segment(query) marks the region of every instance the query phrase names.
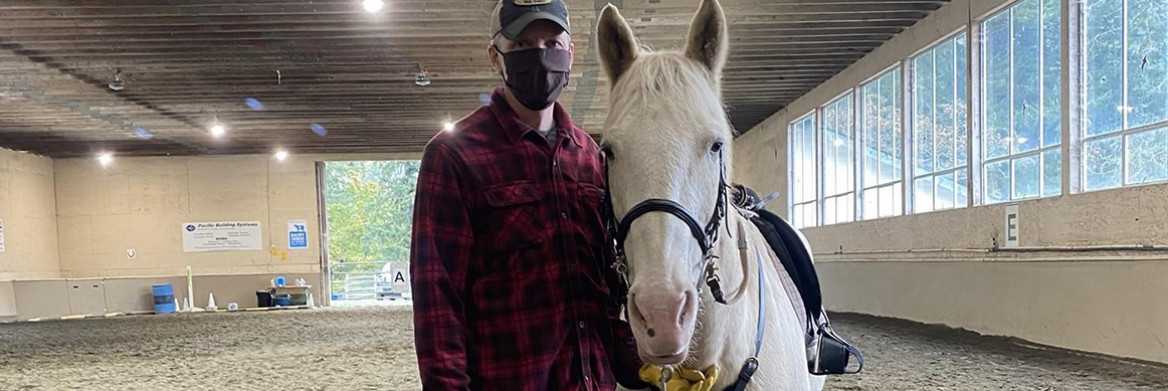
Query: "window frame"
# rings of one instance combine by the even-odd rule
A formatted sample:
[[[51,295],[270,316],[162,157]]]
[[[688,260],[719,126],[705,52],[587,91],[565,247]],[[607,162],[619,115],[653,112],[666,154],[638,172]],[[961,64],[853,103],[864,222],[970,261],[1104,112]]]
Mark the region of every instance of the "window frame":
[[[975,115],[975,108],[970,97],[975,94],[975,84],[972,79],[973,73],[969,55],[973,48],[973,42],[970,38],[969,25],[965,24],[908,56],[905,62],[907,70],[905,80],[906,93],[909,97],[905,103],[908,121],[903,125],[907,130],[905,138],[908,143],[905,162],[909,180],[906,181],[905,204],[906,214],[919,214],[967,208],[973,205],[976,194],[972,191],[974,182],[969,172],[975,161],[970,150],[970,145],[981,138],[973,136],[979,131],[970,125],[971,117]],[[955,128],[953,137],[954,151],[964,148],[966,155],[965,162],[952,168],[937,170],[922,174],[918,172],[916,112],[916,60],[950,42],[954,44],[953,76],[954,80],[954,99],[964,100],[966,105],[964,122],[966,135],[965,145],[959,145]],[[945,208],[938,208],[936,198],[937,178],[947,175],[954,176],[954,197],[952,206]],[[918,180],[932,179],[933,187],[933,205],[928,211],[917,211],[915,200]],[[959,96],[956,91],[957,65],[957,56],[965,56],[965,68],[962,72],[965,79],[965,96]],[[965,204],[957,204],[957,177],[959,172],[965,174]],[[932,99],[935,118],[937,103],[937,85],[934,74]],[[965,51],[957,52],[956,40],[962,36],[965,40]],[[954,125],[959,123],[956,110],[953,115]],[[937,140],[934,132],[933,143],[936,151]],[[934,70],[937,62],[934,58],[933,64]]]
[[[1088,59],[1088,25],[1087,1],[1076,2],[1079,6],[1072,11],[1078,13],[1077,32],[1073,38],[1077,46],[1078,64],[1080,70],[1078,87],[1074,89],[1081,119],[1072,132],[1077,136],[1078,161],[1074,163],[1078,166],[1076,179],[1080,185],[1078,193],[1088,193],[1168,183],[1168,178],[1164,179],[1139,182],[1130,182],[1129,159],[1130,146],[1128,141],[1131,136],[1168,128],[1168,117],[1159,121],[1133,127],[1129,126],[1131,112],[1129,82],[1130,68],[1127,60],[1129,45],[1129,4],[1130,0],[1120,0],[1122,4],[1120,20],[1121,46],[1124,58],[1120,61],[1121,67],[1121,77],[1120,88],[1121,105],[1117,110],[1124,110],[1120,116],[1120,125],[1118,130],[1095,135],[1089,135],[1090,118],[1088,102],[1089,98],[1087,81],[1090,75],[1090,63]],[[1118,137],[1121,144],[1119,160],[1120,168],[1120,185],[1111,187],[1090,188],[1088,179],[1089,171],[1088,146],[1091,142]]]
[[[855,88],[856,109],[855,107],[857,142],[856,150],[857,202],[855,221],[867,221],[906,215],[906,180],[905,165],[908,158],[905,120],[905,65],[903,60],[898,60],[889,66],[880,70],[870,77],[859,82]],[[892,105],[893,113],[893,132],[899,131],[899,141],[893,143],[893,148],[900,148],[901,158],[899,167],[895,165],[895,157],[893,157],[893,172],[899,174],[899,179],[886,182],[880,180],[880,163],[878,161],[876,169],[876,183],[870,186],[864,181],[866,167],[864,155],[867,143],[864,130],[866,108],[864,104],[865,87],[870,85],[889,75],[895,75],[896,79],[892,88],[898,99]],[[891,203],[893,210],[890,214],[883,214],[880,207],[882,200],[879,193],[886,189],[891,189],[893,199]],[[871,217],[866,217],[865,203],[866,193],[871,190],[876,196],[876,213]],[[880,139],[879,128],[877,130],[877,139],[876,143],[879,149]],[[896,190],[900,190],[900,198],[896,197]]]
[[[858,143],[856,99],[855,88],[848,88],[843,92],[830,99],[815,110],[818,114],[817,129],[818,134],[817,139],[818,154],[817,159],[819,163],[820,174],[817,178],[818,186],[818,194],[819,226],[825,226],[843,224],[858,221],[858,197],[857,186],[858,178],[857,169],[858,165],[857,160]],[[825,111],[830,107],[845,102],[848,110],[848,136],[853,149],[852,153],[844,155],[847,157],[852,176],[849,190],[829,194],[826,187],[827,178],[823,175],[827,172],[827,162],[826,151],[828,146],[827,139],[827,127]],[[836,219],[829,223],[827,219],[827,206],[828,200],[841,200],[850,195],[851,197],[851,217],[844,219]]]
[[[1011,44],[1009,64],[1010,79],[1008,92],[1010,105],[1009,116],[1009,150],[1004,156],[989,158],[988,133],[989,113],[987,109],[988,89],[988,76],[987,23],[997,17],[1011,14],[1013,10],[1027,0],[1013,0],[1005,3],[999,8],[977,20],[978,43],[976,47],[977,55],[976,91],[978,124],[976,128],[979,153],[977,157],[977,169],[972,172],[977,176],[979,205],[999,205],[1039,199],[1059,197],[1065,195],[1067,149],[1063,146],[1073,143],[1066,136],[1065,131],[1060,131],[1060,142],[1044,147],[1045,103],[1046,89],[1042,82],[1042,71],[1046,58],[1042,12],[1043,0],[1031,0],[1039,3],[1039,37],[1038,41],[1039,77],[1040,85],[1037,102],[1042,106],[1037,117],[1039,141],[1036,150],[1015,153],[1016,144],[1015,111],[1013,107],[1015,94],[1015,59],[1013,47],[1015,26],[1012,16],[1008,16],[1009,34]],[[1017,177],[1014,172],[1015,161],[1034,157],[1038,160],[1038,196],[1015,197],[1017,189]],[[1061,97],[1070,86],[1062,86],[1067,67],[1080,66],[1080,61],[1063,61],[1069,50],[1062,42],[1066,31],[1065,25],[1070,22],[1063,20],[1063,9],[1067,7],[1065,0],[1060,2],[1059,25],[1060,97],[1060,120],[1062,129],[1066,129],[1068,120],[1064,113],[1069,102]],[[990,185],[988,171],[990,166],[1004,162],[1009,166],[1009,187],[1006,199],[998,201],[991,200],[989,195]],[[1058,193],[1046,195],[1046,186],[1043,176],[1045,172],[1045,154],[1054,151],[1060,151],[1060,185]],[[968,44],[967,50],[975,50],[974,45]]]
[[[819,129],[818,110],[812,110],[790,122],[787,127],[788,143],[787,147],[788,173],[788,213],[793,226],[797,228],[811,228],[821,226],[822,221],[821,184],[819,178],[822,171],[821,161]],[[812,152],[814,156],[812,157],[814,174],[810,179],[813,183],[815,190],[815,195],[808,200],[802,201],[797,201],[797,194],[801,194],[804,189],[797,189],[795,176],[800,174],[795,169],[795,145],[794,128],[808,120],[811,120],[813,145]],[[808,224],[802,219],[796,219],[796,210],[809,205],[816,210],[815,219],[812,224]]]

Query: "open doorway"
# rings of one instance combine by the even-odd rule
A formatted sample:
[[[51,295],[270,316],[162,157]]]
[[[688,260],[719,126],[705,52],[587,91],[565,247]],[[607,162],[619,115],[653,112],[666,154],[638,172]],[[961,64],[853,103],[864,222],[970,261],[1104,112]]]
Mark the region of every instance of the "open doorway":
[[[407,303],[411,298],[408,271],[414,197],[420,163],[416,160],[397,160],[393,161],[347,161],[325,162],[320,166],[323,222],[322,229],[327,247],[322,261],[327,274],[330,304],[337,306],[352,306]]]

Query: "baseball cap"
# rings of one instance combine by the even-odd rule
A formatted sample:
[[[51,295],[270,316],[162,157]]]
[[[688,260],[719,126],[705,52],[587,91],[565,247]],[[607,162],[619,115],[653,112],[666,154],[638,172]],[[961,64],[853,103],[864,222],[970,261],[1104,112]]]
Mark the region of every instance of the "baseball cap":
[[[501,34],[508,39],[514,39],[531,23],[538,20],[548,20],[557,24],[570,34],[570,28],[568,10],[563,0],[500,0],[491,16],[491,38],[496,34]]]

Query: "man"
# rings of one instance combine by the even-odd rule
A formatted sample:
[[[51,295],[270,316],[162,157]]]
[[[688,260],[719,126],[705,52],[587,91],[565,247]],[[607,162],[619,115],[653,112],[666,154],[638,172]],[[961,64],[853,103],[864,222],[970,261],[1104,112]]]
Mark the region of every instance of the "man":
[[[453,130],[440,133],[426,146],[418,179],[411,258],[416,345],[423,388],[427,390],[613,390],[617,379],[624,386],[640,390],[649,386],[636,378],[640,362],[627,324],[619,319],[619,304],[611,291],[617,280],[607,261],[608,247],[602,217],[604,171],[595,142],[573,123],[556,99],[567,83],[574,55],[567,9],[562,0],[502,0],[491,18],[490,62],[506,87],[497,88],[489,104],[456,123]]]

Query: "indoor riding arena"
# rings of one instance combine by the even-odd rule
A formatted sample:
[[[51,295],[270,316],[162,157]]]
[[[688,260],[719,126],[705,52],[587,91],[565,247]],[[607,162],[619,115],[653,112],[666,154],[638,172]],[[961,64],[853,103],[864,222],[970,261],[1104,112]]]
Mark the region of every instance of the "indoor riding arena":
[[[416,197],[434,171],[420,161],[430,139],[463,131],[470,113],[491,102],[504,77],[492,64],[492,16],[497,0],[0,0],[0,390],[422,390],[415,330],[414,302],[429,289],[411,268]],[[684,49],[697,9],[720,3],[728,33],[728,57],[718,86],[735,136],[724,155],[727,180],[776,196],[764,205],[804,235],[832,327],[865,355],[862,373],[828,376],[823,390],[1168,390],[1168,1],[1148,0],[566,0],[574,57],[558,106],[599,143],[603,140],[615,91],[603,56],[602,11],[611,2],[644,49]],[[737,368],[720,369],[732,381]]]

